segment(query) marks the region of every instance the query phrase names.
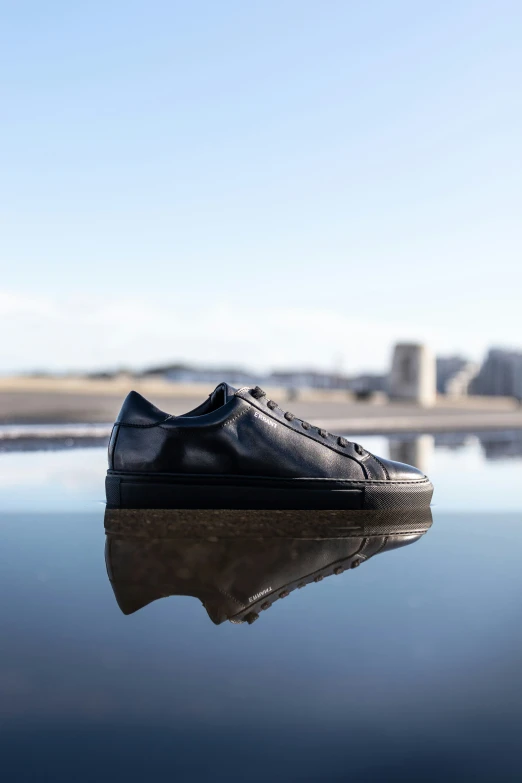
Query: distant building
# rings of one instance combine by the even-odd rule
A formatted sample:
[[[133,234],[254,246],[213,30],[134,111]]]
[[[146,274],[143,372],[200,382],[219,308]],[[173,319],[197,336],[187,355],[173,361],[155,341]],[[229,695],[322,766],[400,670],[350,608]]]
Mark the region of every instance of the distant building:
[[[267,386],[283,386],[284,388],[301,389],[346,389],[346,383],[347,379],[342,376],[313,370],[288,370],[272,372],[267,378],[266,381]]]
[[[266,379],[266,384],[270,386],[277,386],[296,389],[302,388],[323,389],[348,389],[349,385],[350,379],[341,375],[315,371],[311,370],[298,370],[294,371],[276,371],[270,374]]]
[[[383,374],[362,374],[348,379],[348,389],[358,394],[367,394],[375,392],[386,392],[388,387],[388,376]]]
[[[142,374],[160,376],[175,383],[195,383],[216,384],[224,380],[234,386],[252,386],[259,385],[269,387],[280,387],[292,390],[307,389],[342,390],[352,391],[356,393],[369,393],[386,391],[387,383],[387,376],[380,374],[365,374],[350,377],[337,373],[331,373],[309,369],[300,369],[281,371],[275,371],[268,374],[258,374],[246,371],[240,368],[201,368],[180,364],[171,364],[149,368]]]
[[[214,368],[208,369],[180,368],[170,370],[165,373],[165,377],[170,381],[181,383],[194,383],[217,384],[225,380],[230,385],[239,387],[246,386],[254,386],[264,381],[263,377],[254,375],[237,368]]]
[[[436,378],[437,392],[446,395],[456,397],[466,396],[469,392],[472,383],[479,371],[479,365],[461,357],[454,356],[452,357],[438,357],[436,360]]]
[[[387,375],[377,374],[363,374],[356,376],[346,376],[339,374],[305,370],[299,371],[273,372],[266,380],[267,385],[278,386],[296,389],[303,388],[337,390],[345,390],[360,394],[387,391]]]
[[[505,396],[511,396],[522,400],[522,352],[499,349],[490,350],[476,377],[471,384],[472,393],[480,395]]]
[[[164,365],[148,368],[143,374],[148,376],[153,375],[162,377],[175,383],[196,383],[215,384],[225,381],[234,386],[250,386],[262,382],[266,379],[265,376],[258,375],[247,372],[240,368],[220,367],[222,368],[199,368],[181,364],[173,364],[171,365]]]
[[[432,406],[436,400],[436,379],[435,360],[427,346],[420,344],[397,344],[394,349],[391,371],[389,378],[388,390],[391,399],[408,401],[426,407]]]
[[[449,379],[453,377],[457,373],[466,365],[467,360],[461,357],[455,356],[449,357],[437,357],[436,362],[436,377],[437,393],[446,394],[446,385]]]

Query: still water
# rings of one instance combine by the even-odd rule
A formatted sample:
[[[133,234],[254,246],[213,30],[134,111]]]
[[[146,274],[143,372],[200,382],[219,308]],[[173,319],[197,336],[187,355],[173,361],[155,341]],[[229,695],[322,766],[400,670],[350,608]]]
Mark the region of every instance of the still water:
[[[188,540],[173,523],[136,536],[131,521],[105,541],[103,491],[106,452],[100,447],[0,453],[0,763],[5,781],[415,781],[520,781],[522,774],[520,731],[522,724],[522,494],[521,490],[522,452],[517,435],[499,433],[480,439],[473,436],[424,436],[407,440],[363,439],[369,449],[422,464],[435,484],[433,519],[391,515],[374,523],[352,514],[342,530],[330,520],[320,540],[293,536],[261,537],[252,520],[244,522],[244,535],[220,539],[206,526],[212,519],[197,520]],[[255,622],[228,622],[226,618],[245,619],[253,599]]]

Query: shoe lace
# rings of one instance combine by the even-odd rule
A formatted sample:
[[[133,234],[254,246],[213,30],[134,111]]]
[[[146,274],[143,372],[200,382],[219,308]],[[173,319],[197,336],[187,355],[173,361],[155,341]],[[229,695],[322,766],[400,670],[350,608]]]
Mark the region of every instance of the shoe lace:
[[[288,410],[284,414],[285,419],[289,421],[297,420],[301,421],[301,425],[305,430],[316,429],[321,437],[325,438],[330,437],[336,437],[338,446],[345,448],[352,443],[355,451],[362,456],[366,454],[364,448],[358,444],[350,441],[341,436],[332,435],[326,430],[322,428],[316,427],[305,421],[297,417]],[[258,400],[267,397],[267,393],[258,386],[249,390],[250,395]],[[268,408],[272,410],[279,408],[276,402],[268,399],[266,403]]]

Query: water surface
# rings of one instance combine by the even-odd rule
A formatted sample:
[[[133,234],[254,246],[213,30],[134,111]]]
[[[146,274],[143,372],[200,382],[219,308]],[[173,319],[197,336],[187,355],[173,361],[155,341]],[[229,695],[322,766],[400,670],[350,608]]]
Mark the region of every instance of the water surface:
[[[158,599],[126,615],[119,606],[106,572],[103,491],[105,456],[103,448],[0,454],[0,629],[0,757],[5,781],[201,781],[445,781],[449,780],[516,781],[522,776],[519,734],[522,723],[522,549],[521,460],[515,449],[493,456],[476,437],[458,442],[406,445],[365,438],[364,443],[386,456],[387,450],[416,448],[423,453],[436,488],[432,527],[419,540],[401,548],[378,553],[358,566],[292,591],[251,624],[214,623],[198,599],[183,595]],[[263,569],[253,548],[251,568]]]

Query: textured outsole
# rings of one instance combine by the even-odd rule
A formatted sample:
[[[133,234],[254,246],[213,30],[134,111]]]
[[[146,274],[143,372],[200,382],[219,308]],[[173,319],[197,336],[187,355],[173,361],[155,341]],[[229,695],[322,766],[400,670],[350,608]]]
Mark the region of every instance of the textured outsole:
[[[433,493],[433,487],[429,480],[396,482],[371,480],[358,482],[354,481],[311,479],[276,480],[268,479],[250,479],[242,481],[236,477],[221,477],[217,479],[206,476],[194,477],[165,475],[152,477],[145,475],[108,473],[106,480],[106,496],[108,508],[120,509],[214,509],[261,510],[403,510],[429,508]]]

